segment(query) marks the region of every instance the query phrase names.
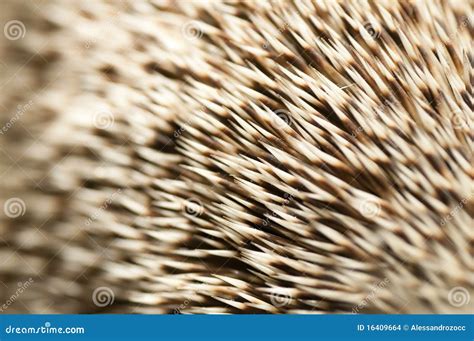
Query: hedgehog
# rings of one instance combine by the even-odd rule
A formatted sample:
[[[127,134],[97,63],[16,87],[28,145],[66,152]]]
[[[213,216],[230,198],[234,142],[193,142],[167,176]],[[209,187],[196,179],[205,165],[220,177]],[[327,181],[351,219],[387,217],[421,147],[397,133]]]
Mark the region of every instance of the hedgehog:
[[[54,0],[44,3],[3,1],[2,6],[2,95],[1,140],[0,289],[1,313],[268,314],[375,313],[472,313],[474,288],[473,161],[473,0],[374,1],[370,0],[220,1],[80,1]]]

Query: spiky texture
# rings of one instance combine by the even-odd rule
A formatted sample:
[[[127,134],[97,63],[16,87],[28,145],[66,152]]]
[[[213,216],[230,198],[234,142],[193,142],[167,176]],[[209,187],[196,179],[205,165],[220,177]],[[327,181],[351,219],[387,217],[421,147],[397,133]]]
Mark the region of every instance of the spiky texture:
[[[40,126],[32,118],[40,112],[55,113],[43,121],[39,140],[24,151],[22,168],[36,184],[23,193],[24,182],[11,183],[9,194],[26,200],[26,215],[16,219],[3,219],[1,280],[13,291],[18,281],[32,276],[35,281],[11,311],[58,312],[213,313],[454,312],[472,311],[472,302],[459,308],[449,303],[449,291],[458,286],[474,295],[472,166],[472,91],[474,55],[472,49],[472,1],[260,1],[232,2],[182,1],[78,2],[56,1],[41,9],[37,18],[25,21],[46,28],[33,30],[15,48],[33,54],[38,37],[48,37],[44,54],[52,70],[45,75],[43,67],[31,66],[33,73],[43,72],[45,89],[21,122],[30,128]],[[90,298],[98,286],[113,289],[115,304],[98,308]]]

